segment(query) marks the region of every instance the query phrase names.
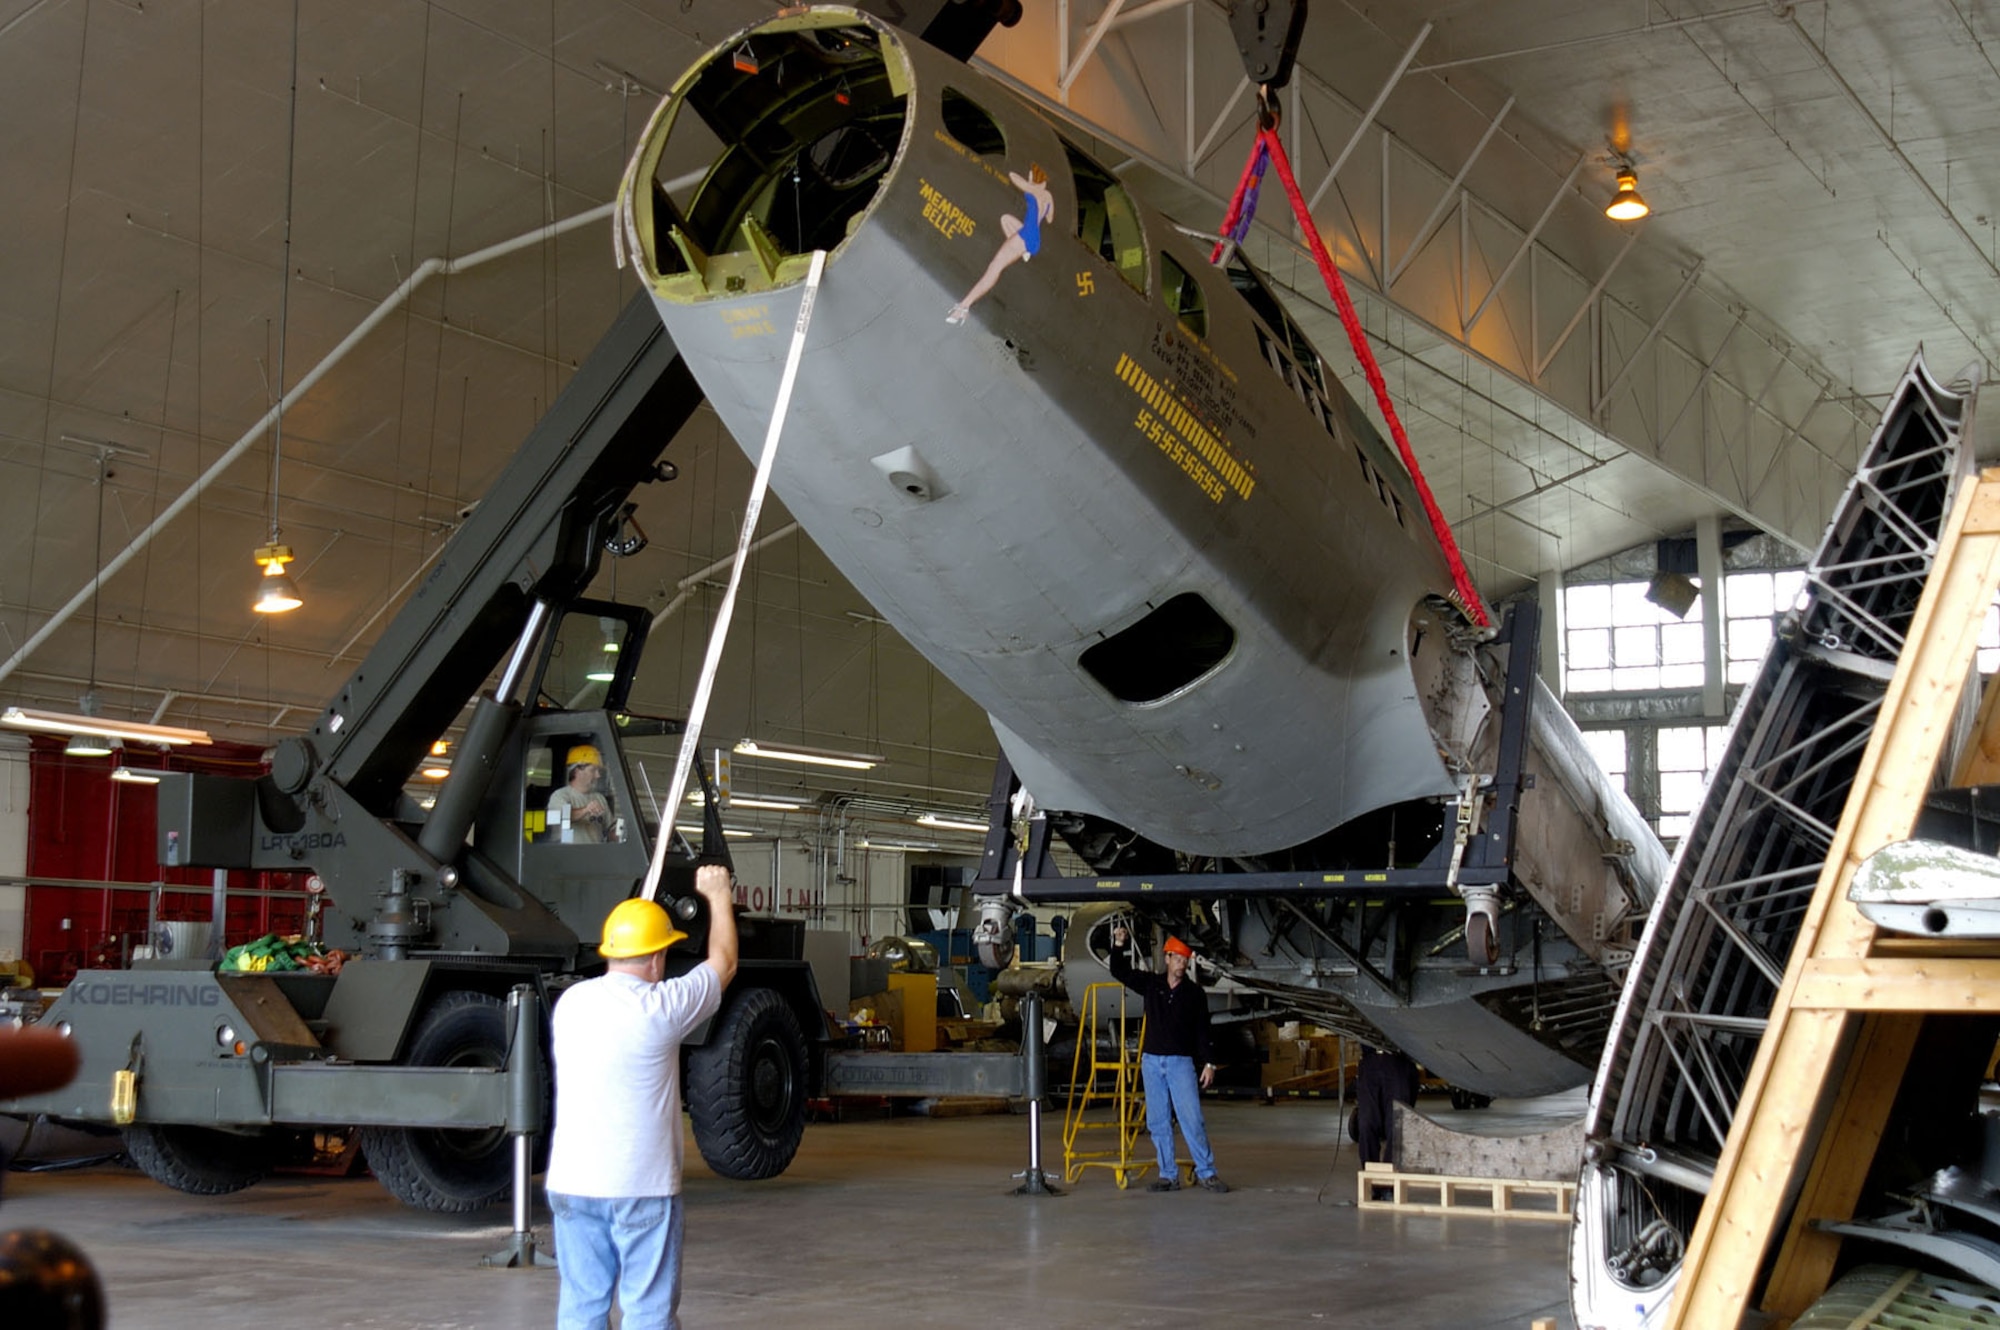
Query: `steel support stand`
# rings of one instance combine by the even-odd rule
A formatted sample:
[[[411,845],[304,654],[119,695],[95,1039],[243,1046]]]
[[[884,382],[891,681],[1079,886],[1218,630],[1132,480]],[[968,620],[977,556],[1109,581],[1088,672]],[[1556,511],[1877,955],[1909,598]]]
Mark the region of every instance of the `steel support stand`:
[[[1021,1000],[1025,1091],[1029,1106],[1029,1163],[1025,1173],[1016,1175],[1024,1180],[1014,1191],[1014,1195],[1063,1195],[1062,1190],[1051,1184],[1042,1166],[1041,1123],[1042,1101],[1046,1093],[1046,1063],[1043,1039],[1040,994],[1031,990]]]
[[[556,1259],[539,1250],[531,1227],[532,1203],[531,1159],[533,1139],[543,1128],[544,1085],[541,1070],[541,1003],[533,985],[515,985],[509,994],[507,1008],[512,1028],[511,1048],[505,1072],[508,1083],[507,1127],[513,1142],[513,1229],[507,1246],[480,1259],[482,1267],[519,1269],[555,1267]]]

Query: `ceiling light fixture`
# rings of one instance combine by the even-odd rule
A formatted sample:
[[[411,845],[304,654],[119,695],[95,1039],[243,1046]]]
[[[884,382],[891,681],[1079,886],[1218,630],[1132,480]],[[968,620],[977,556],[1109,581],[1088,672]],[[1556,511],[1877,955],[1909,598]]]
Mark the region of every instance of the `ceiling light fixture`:
[[[933,813],[926,813],[917,819],[918,824],[929,827],[983,833],[990,829],[987,824],[947,818]]]
[[[64,749],[65,755],[72,757],[108,757],[114,750],[109,741],[97,735],[86,733],[76,733],[69,738]]]
[[[91,593],[91,627],[89,669],[85,689],[78,699],[79,709],[86,718],[95,718],[100,708],[100,699],[95,687],[101,590],[103,581],[102,538],[105,493],[108,487],[110,452],[100,449],[97,458],[94,486],[96,493],[96,523],[93,551],[93,573]],[[100,731],[85,726],[71,729],[64,749],[66,757],[108,757],[113,750]]]
[[[111,774],[111,779],[118,782],[141,785],[157,785],[161,782],[158,774],[121,765],[114,768]]]
[[[290,547],[281,543],[272,543],[258,547],[254,554],[255,561],[264,569],[252,609],[260,613],[279,613],[299,608],[303,603],[296,584],[284,567],[295,558]],[[274,521],[273,534],[277,530]]]
[[[146,723],[114,721],[91,715],[52,712],[11,706],[0,712],[0,723],[14,728],[56,734],[87,735],[169,746],[212,743],[212,739],[206,731]]]
[[[297,133],[298,15],[295,7],[291,47],[291,80],[288,130],[281,286],[277,334],[275,386],[278,398],[272,417],[273,432],[270,481],[270,523],[268,540],[254,551],[254,558],[263,571],[252,607],[259,614],[283,613],[299,608],[303,603],[296,584],[284,567],[295,558],[291,549],[280,541],[279,509],[282,449],[282,424],[286,403],[285,361],[291,267],[294,177]]]
[[[777,746],[763,745],[746,738],[735,745],[734,752],[747,756],[856,770],[868,770],[887,760],[883,755],[850,753],[792,745]]]
[[[451,766],[448,755],[449,743],[446,739],[437,739],[430,747],[428,756],[420,766],[420,773],[425,779],[442,780],[450,776]]]
[[[1605,216],[1617,221],[1633,221],[1646,217],[1650,212],[1650,208],[1637,189],[1636,172],[1629,162],[1620,161],[1617,165],[1616,179],[1617,187],[1614,197],[1605,209]]]

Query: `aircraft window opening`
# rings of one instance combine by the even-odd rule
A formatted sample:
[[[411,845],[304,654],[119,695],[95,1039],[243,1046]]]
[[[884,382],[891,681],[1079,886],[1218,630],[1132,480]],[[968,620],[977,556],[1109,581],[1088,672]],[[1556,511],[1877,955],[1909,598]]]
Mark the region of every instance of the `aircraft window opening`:
[[[1229,657],[1235,642],[1234,630],[1199,593],[1183,592],[1170,598],[1136,622],[1082,652],[1078,664],[1118,700],[1139,704],[1159,702],[1181,691],[1217,669]]]
[[[1331,430],[1324,402],[1317,394],[1308,394],[1306,404],[1315,421],[1321,425],[1322,429],[1331,434]]]
[[[1310,382],[1322,396],[1326,391],[1326,380],[1320,357],[1301,327],[1286,313],[1282,305],[1258,272],[1239,253],[1231,256],[1226,268],[1231,285],[1257,315],[1282,341],[1285,352],[1297,367],[1300,377]]]
[[[1319,356],[1300,328],[1288,319],[1286,325],[1286,333],[1303,376],[1309,379],[1319,393],[1324,394],[1326,390]]]
[[[1077,236],[1086,248],[1114,267],[1126,284],[1139,293],[1145,293],[1147,272],[1146,249],[1136,209],[1127,191],[1107,170],[1065,139],[1063,144],[1070,168],[1076,199]]]
[[[1175,315],[1181,327],[1194,337],[1205,339],[1208,331],[1208,314],[1205,294],[1198,280],[1170,256],[1163,253],[1161,257],[1162,294],[1169,311]]]
[[[941,108],[942,122],[946,131],[954,140],[974,153],[983,156],[1004,157],[1006,150],[1005,136],[997,123],[983,107],[955,88],[947,87],[942,92]]]

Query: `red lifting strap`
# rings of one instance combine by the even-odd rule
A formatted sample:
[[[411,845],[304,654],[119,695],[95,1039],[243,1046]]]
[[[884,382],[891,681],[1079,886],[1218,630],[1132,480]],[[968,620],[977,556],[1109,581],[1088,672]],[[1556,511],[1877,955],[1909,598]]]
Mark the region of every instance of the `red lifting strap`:
[[[1444,551],[1461,608],[1482,628],[1491,624],[1484,603],[1474,587],[1454,537],[1422,473],[1403,426],[1389,396],[1384,379],[1339,271],[1320,238],[1275,128],[1262,127],[1252,149],[1251,160],[1238,187],[1225,228],[1236,224],[1259,150],[1269,152],[1314,259],[1336,305],[1351,346],[1363,370],[1409,474],[1413,480],[1429,522]]]

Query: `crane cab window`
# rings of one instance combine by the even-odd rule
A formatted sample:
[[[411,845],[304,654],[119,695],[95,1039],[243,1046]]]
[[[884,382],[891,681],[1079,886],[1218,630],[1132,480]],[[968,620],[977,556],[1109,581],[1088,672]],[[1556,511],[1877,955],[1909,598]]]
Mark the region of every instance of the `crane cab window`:
[[[1002,130],[985,109],[957,89],[946,87],[942,94],[941,110],[944,129],[951,138],[974,153],[983,156],[1004,157],[1007,145]]]
[[[1116,269],[1120,277],[1134,290],[1144,293],[1146,278],[1146,249],[1135,205],[1124,187],[1104,168],[1065,139],[1064,144],[1076,192],[1077,234],[1085,247]]]
[[[1161,254],[1162,294],[1169,311],[1173,313],[1182,328],[1195,338],[1206,339],[1208,328],[1208,313],[1204,291],[1196,278],[1169,255]]]
[[[1083,651],[1078,663],[1115,698],[1137,704],[1159,702],[1184,689],[1218,668],[1230,654],[1236,638],[1233,629],[1201,595],[1186,591],[1167,600],[1133,624]]]

